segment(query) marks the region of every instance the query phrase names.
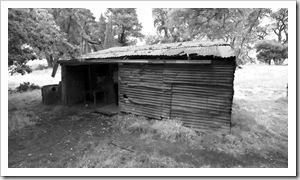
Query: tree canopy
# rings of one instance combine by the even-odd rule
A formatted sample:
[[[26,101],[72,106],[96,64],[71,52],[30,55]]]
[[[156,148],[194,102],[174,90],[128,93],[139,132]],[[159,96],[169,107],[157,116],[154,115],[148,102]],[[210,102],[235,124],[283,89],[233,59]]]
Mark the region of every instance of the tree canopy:
[[[52,63],[60,58],[66,59],[73,58],[82,54],[115,46],[124,46],[136,44],[136,38],[143,38],[144,36],[141,32],[142,26],[137,17],[136,9],[132,8],[108,8],[104,15],[102,13],[97,22],[89,9],[79,8],[48,8],[44,9],[38,8],[24,8],[20,9],[9,9],[8,16],[8,42],[9,50],[8,65],[18,64],[22,68],[27,60],[46,58],[50,67],[54,64]]]
[[[272,21],[272,23],[261,29],[260,33],[261,37],[262,37],[273,32],[277,39],[269,40],[265,40],[264,38],[260,38],[261,41],[259,42],[255,45],[256,51],[258,53],[256,57],[259,61],[270,64],[273,59],[275,65],[276,64],[281,64],[287,57],[288,59],[288,9],[284,8],[280,8],[280,9],[270,12],[270,17]]]
[[[48,62],[51,63],[51,60],[56,59],[63,56],[71,56],[74,51],[74,46],[68,42],[67,35],[65,32],[62,32],[60,27],[56,23],[54,17],[51,13],[51,9],[29,9],[24,8],[20,9],[9,9],[8,24],[8,33],[9,41],[8,39],[9,49],[9,66],[15,62],[21,64],[33,58],[28,58],[28,50],[24,52],[24,47],[30,47],[31,51],[30,52],[40,58],[43,57],[47,58]]]
[[[137,14],[135,8],[108,8],[106,14],[106,15],[111,23],[111,25],[109,25],[113,30],[113,34],[114,32],[117,37],[117,41],[118,45],[123,46],[133,45],[136,44],[136,38],[141,38],[145,36],[141,33],[142,27],[141,23],[138,20]]]
[[[282,8],[276,11],[271,13],[270,17],[274,20],[274,22],[271,26],[271,30],[275,33],[277,37],[277,41],[280,42],[284,43],[288,43],[288,9],[284,8]]]
[[[156,26],[158,34],[163,36],[161,42],[174,42],[196,40],[222,41],[230,44],[231,46],[236,52],[238,59],[248,59],[248,50],[257,39],[257,31],[262,29],[258,26],[264,17],[268,15],[271,9],[229,8],[182,8],[170,9],[165,8],[161,9],[153,9],[154,26]]]
[[[275,41],[265,41],[267,40],[257,43],[255,46],[257,54],[257,59],[262,62],[266,63],[271,64],[272,59],[273,60],[275,64],[281,64],[287,57],[288,59],[288,48],[287,44],[283,44],[279,42]]]

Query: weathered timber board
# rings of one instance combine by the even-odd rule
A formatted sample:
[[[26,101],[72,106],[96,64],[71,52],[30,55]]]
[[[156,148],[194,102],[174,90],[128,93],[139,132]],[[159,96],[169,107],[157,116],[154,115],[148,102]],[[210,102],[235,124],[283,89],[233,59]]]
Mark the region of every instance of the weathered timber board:
[[[162,117],[180,118],[184,125],[199,129],[218,129],[216,128],[226,129],[230,128],[231,116],[231,110],[233,94],[233,84],[235,67],[233,62],[229,64],[197,65],[176,65],[170,64],[158,65],[144,64],[146,65],[132,64],[126,64],[120,65],[120,70],[119,74],[120,78],[120,110],[123,112],[132,113],[158,119]],[[127,98],[123,98],[125,93]]]

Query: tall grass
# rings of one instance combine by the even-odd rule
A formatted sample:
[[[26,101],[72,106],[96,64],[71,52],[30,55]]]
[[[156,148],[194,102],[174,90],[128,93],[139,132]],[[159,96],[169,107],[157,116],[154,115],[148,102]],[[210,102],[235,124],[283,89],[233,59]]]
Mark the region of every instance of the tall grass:
[[[230,132],[220,131],[206,131],[200,132],[183,126],[179,119],[166,119],[161,121],[153,120],[148,120],[132,115],[126,115],[117,119],[115,125],[125,133],[141,133],[140,139],[151,140],[156,134],[172,143],[180,141],[187,142],[192,148],[199,149],[206,149],[224,152],[236,156],[243,155],[251,152],[264,156],[276,153],[286,158],[287,158],[287,145],[288,140],[287,135],[287,115],[280,116],[279,114],[288,110],[284,108],[280,111],[275,112],[271,115],[269,114],[270,110],[274,110],[274,108],[287,107],[287,101],[280,99],[280,103],[265,102],[263,105],[258,103],[254,104],[241,100],[235,100],[234,102],[232,120],[232,127]],[[269,111],[262,111],[262,106],[268,104],[269,108]]]
[[[34,91],[19,93],[14,93],[9,95],[8,98],[8,131],[9,133],[13,131],[24,127],[30,125],[34,125],[35,123],[39,118],[38,114],[36,113],[36,109],[39,105],[41,102],[41,91],[39,90],[34,90]]]
[[[18,93],[26,89],[25,84],[30,88],[34,87],[38,87],[50,84],[58,84],[61,79],[60,73],[62,69],[58,68],[55,78],[51,77],[52,72],[52,68],[47,68],[47,60],[35,60],[33,61],[29,61],[28,64],[33,70],[33,72],[29,74],[22,75],[20,74],[16,74],[12,75],[8,74],[8,88],[11,92],[15,92],[20,91],[17,93],[9,94],[8,99],[8,112],[9,110],[8,117],[9,133],[13,131],[24,127],[30,125],[34,125],[38,120],[40,115],[39,113],[42,107],[41,102],[41,90],[35,90],[28,92]]]

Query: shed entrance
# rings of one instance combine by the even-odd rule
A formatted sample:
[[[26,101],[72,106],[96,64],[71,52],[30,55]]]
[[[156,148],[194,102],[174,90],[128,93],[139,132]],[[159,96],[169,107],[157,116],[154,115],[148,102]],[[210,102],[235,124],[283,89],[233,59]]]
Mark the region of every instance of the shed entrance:
[[[118,70],[118,64],[86,64],[84,65],[66,65],[62,66],[63,71],[62,76],[62,89],[63,87],[62,99],[64,103],[69,105],[78,103],[82,102],[87,103],[91,102],[95,105],[118,104],[118,82],[117,78]]]
[[[91,64],[93,65],[88,65],[88,70],[85,77],[85,84],[84,101],[93,101],[94,105],[96,105],[98,101],[99,102],[103,104],[109,104],[113,103],[118,104],[118,85],[117,74],[118,68],[117,64]]]

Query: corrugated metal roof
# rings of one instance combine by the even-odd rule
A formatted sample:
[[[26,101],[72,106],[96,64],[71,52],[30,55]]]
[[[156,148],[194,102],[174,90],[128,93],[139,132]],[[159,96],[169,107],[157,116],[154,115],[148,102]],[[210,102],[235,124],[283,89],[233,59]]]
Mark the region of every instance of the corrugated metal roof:
[[[188,56],[192,54],[200,56],[213,56],[217,57],[226,58],[235,56],[235,55],[231,48],[228,44],[224,44],[209,42],[198,42],[182,42],[178,43],[160,44],[153,45],[137,46],[115,47],[83,55],[80,59],[86,60],[91,59],[99,59],[116,58],[144,56],[157,56],[155,57],[162,56],[182,56],[186,55]]]

